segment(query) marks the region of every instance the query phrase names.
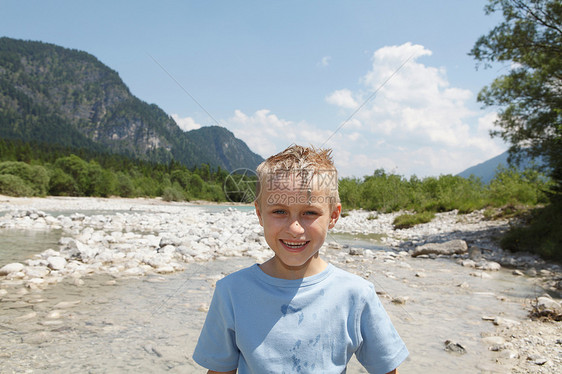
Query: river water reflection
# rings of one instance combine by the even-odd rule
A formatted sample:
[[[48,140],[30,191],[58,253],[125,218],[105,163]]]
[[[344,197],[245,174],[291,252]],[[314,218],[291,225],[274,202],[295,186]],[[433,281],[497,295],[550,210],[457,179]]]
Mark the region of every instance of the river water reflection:
[[[0,302],[0,373],[35,373],[160,373],[190,373],[205,372],[190,359],[212,294],[214,281],[226,274],[254,263],[252,258],[230,258],[225,260],[189,264],[184,272],[135,278],[117,278],[107,275],[92,275],[79,284],[69,279],[41,291],[14,287]],[[539,292],[525,277],[513,277],[507,270],[491,273],[491,280],[473,276],[474,269],[464,268],[447,259],[430,260],[410,258],[345,262],[337,251],[330,250],[324,254],[335,265],[366,277],[374,283],[388,312],[411,352],[409,359],[401,366],[401,373],[501,373],[509,370],[494,363],[494,356],[481,341],[481,335],[494,332],[494,326],[482,316],[501,316],[514,319],[524,318],[525,312],[522,306]],[[21,261],[48,248],[55,248],[60,234],[11,230],[0,232],[0,266],[8,262]],[[461,356],[444,351],[445,339],[463,344],[468,353]],[[345,244],[361,247],[374,245],[370,240],[334,237]],[[365,373],[356,361],[351,361],[348,373]],[[397,296],[407,299],[406,304],[396,304],[389,301]]]

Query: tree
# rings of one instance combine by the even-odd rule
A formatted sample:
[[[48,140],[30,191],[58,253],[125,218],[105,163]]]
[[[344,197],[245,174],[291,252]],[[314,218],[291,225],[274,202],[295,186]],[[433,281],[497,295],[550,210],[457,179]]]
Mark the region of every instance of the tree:
[[[489,66],[493,62],[510,63],[511,67],[508,73],[495,79],[490,86],[484,87],[477,97],[486,106],[497,106],[499,110],[496,126],[500,129],[492,132],[492,136],[500,136],[510,144],[510,158],[518,162],[524,154],[533,157],[541,156],[546,163],[554,185],[550,192],[550,204],[533,213],[528,227],[514,227],[502,240],[502,248],[517,251],[532,251],[553,259],[562,260],[562,233],[559,229],[562,225],[562,2],[558,0],[490,0],[485,8],[486,14],[502,11],[504,20],[486,35],[479,38],[470,53],[478,62]]]
[[[549,167],[549,172],[555,183],[555,198],[562,194],[562,24],[562,2],[558,0],[490,0],[485,9],[486,13],[502,12],[504,20],[487,34],[479,38],[470,53],[478,62],[488,67],[495,62],[510,63],[511,67],[508,73],[497,78],[479,93],[478,100],[486,106],[498,106],[499,115],[496,125],[498,129],[492,132],[491,136],[499,136],[510,144],[510,159],[518,162],[522,156],[541,157]]]

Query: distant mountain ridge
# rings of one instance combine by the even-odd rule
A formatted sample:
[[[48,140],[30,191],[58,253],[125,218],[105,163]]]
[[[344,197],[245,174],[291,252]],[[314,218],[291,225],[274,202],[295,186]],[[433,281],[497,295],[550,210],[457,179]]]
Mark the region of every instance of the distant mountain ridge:
[[[184,133],[172,118],[156,105],[146,103],[132,95],[117,73],[102,63],[94,56],[85,52],[36,41],[25,41],[2,37],[0,41],[0,137],[59,144],[70,147],[85,148],[101,152],[121,153],[131,157],[156,162],[168,162],[173,159],[189,167],[197,166],[204,163],[229,170],[240,168],[254,169],[264,159],[249,149],[247,145],[225,128],[218,126],[205,127]]]
[[[509,155],[507,151],[484,162],[468,168],[457,175],[465,178],[469,178],[472,174],[473,175],[481,179],[482,182],[486,184],[490,182],[493,178],[499,166],[503,164],[503,167],[509,167],[508,158]],[[533,161],[529,159],[523,159],[518,167],[521,171],[531,166]],[[541,160],[535,161],[539,166],[541,164]]]

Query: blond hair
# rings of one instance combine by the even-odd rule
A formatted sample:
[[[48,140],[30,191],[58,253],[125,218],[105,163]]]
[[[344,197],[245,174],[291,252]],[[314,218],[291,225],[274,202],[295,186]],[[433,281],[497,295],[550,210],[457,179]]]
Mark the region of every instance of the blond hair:
[[[333,203],[332,205],[339,203],[337,170],[332,160],[331,153],[332,149],[317,149],[313,147],[305,147],[297,145],[291,145],[283,151],[268,158],[257,167],[258,182],[256,188],[256,199],[259,204],[259,198],[264,188],[272,178],[286,177],[298,177],[301,183],[301,186],[306,188],[310,191],[312,180],[316,175],[317,184],[317,188],[328,191],[330,199]]]

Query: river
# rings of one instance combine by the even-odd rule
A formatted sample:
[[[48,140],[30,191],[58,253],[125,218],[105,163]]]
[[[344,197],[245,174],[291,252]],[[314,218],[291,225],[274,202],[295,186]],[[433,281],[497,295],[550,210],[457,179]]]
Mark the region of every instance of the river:
[[[215,281],[226,274],[252,264],[254,260],[245,256],[187,264],[186,271],[165,275],[152,275],[141,277],[127,277],[93,274],[78,281],[70,279],[43,289],[22,289],[17,282],[2,284],[9,291],[0,302],[0,372],[5,373],[196,373],[205,372],[192,361],[191,356],[211,298]],[[337,266],[361,275],[372,281],[397,329],[409,348],[410,356],[400,368],[401,373],[509,373],[509,368],[496,363],[497,352],[491,352],[481,336],[493,335],[495,325],[482,317],[499,316],[515,320],[525,318],[525,304],[541,292],[529,278],[513,276],[507,269],[489,273],[485,278],[475,269],[460,266],[450,259],[423,259],[395,254],[368,238],[348,235],[335,235],[330,238],[338,243],[375,250],[375,258],[350,261],[336,249],[324,250],[324,257]],[[0,267],[7,263],[24,260],[48,248],[55,248],[61,232],[0,230]],[[444,350],[446,340],[461,344],[467,350],[465,355]],[[365,372],[356,361],[352,360],[347,371],[352,374]]]

